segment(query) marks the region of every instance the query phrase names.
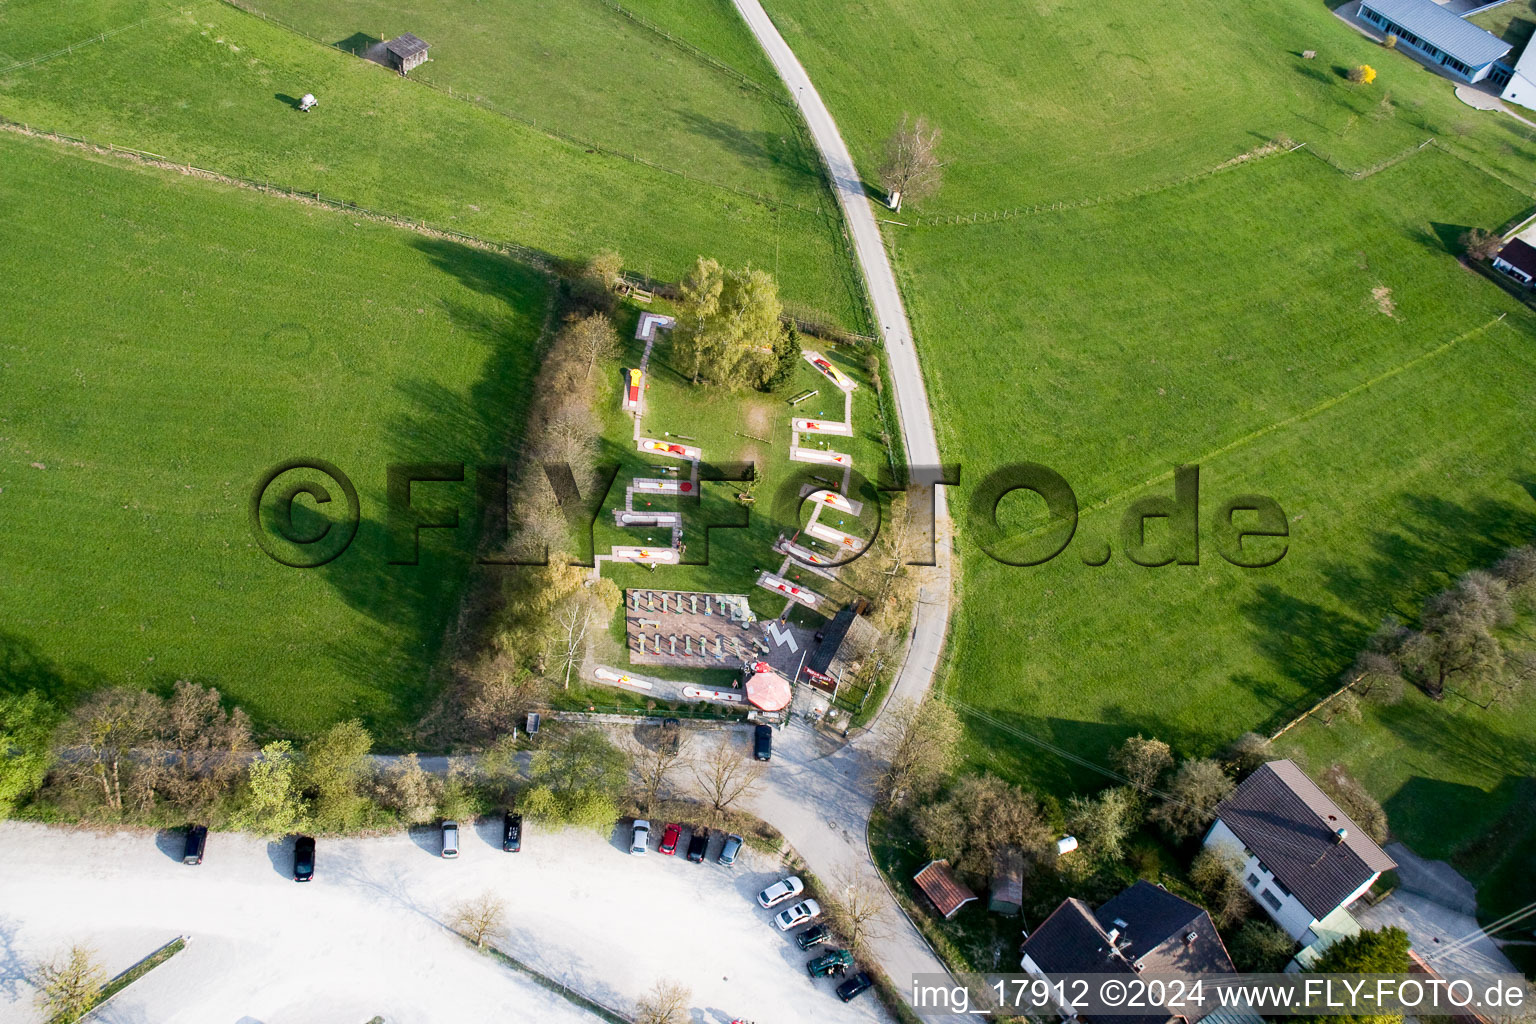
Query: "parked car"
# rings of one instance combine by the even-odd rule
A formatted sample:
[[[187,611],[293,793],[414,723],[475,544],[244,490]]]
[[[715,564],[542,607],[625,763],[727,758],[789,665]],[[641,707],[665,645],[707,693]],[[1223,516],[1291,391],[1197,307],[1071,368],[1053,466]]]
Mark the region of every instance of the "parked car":
[[[452,820],[444,820],[441,825],[441,856],[446,859],[456,859],[459,855],[459,827],[457,822]]]
[[[796,937],[797,944],[801,950],[806,950],[829,941],[831,937],[831,932],[825,924],[817,924],[799,933]]]
[[[186,865],[200,865],[203,859],[208,831],[206,826],[192,824],[188,826],[185,839],[182,862]]]
[[[717,858],[719,864],[730,866],[734,865],[743,844],[743,837],[736,834],[731,834],[727,837]]]
[[[771,761],[773,731],[770,725],[760,724],[755,728],[754,737],[754,755],[757,761]]]
[[[647,854],[650,825],[649,820],[637,819],[633,825],[630,854],[638,856]]]
[[[659,848],[659,852],[668,856],[674,855],[681,836],[681,827],[675,823],[669,823],[664,826],[664,832]]]
[[[839,985],[836,990],[838,996],[845,1004],[863,993],[872,987],[873,983],[868,973],[864,972],[859,972]]]
[[[788,931],[819,916],[821,909],[818,903],[813,899],[808,899],[798,903],[779,913],[774,920],[781,931]]]
[[[769,886],[759,893],[757,898],[761,907],[767,909],[794,897],[804,891],[803,882],[796,876],[789,876]]]
[[[519,852],[521,848],[522,834],[522,815],[508,810],[504,815],[502,848],[504,852]]]
[[[705,829],[696,829],[691,836],[687,851],[687,860],[694,863],[702,863],[705,858],[709,841],[709,831]]]
[[[806,965],[810,977],[820,977],[836,975],[841,976],[853,965],[854,959],[851,952],[841,949],[837,949],[810,960]]]
[[[295,841],[293,879],[298,882],[307,882],[313,879],[315,872],[315,858],[316,842],[314,838],[306,836],[301,836]]]

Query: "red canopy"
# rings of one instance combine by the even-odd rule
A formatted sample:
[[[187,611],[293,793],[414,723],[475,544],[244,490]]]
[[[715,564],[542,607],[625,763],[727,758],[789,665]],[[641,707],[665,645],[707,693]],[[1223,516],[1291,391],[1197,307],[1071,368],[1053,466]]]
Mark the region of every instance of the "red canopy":
[[[755,672],[745,683],[745,693],[747,701],[755,707],[763,711],[774,712],[782,710],[790,704],[792,692],[790,683],[764,663],[759,662],[754,666]]]

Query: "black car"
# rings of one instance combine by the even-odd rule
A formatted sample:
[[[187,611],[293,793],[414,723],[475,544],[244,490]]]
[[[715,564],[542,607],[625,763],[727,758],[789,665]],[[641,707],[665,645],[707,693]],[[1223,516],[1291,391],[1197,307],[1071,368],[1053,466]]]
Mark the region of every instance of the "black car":
[[[700,828],[692,833],[688,846],[686,856],[688,861],[701,864],[705,858],[709,840],[709,830]]]
[[[314,838],[306,836],[299,836],[295,842],[294,855],[294,880],[298,882],[307,882],[313,879],[315,871],[315,851],[316,843]]]
[[[519,852],[521,848],[522,830],[522,815],[508,810],[504,815],[503,838],[502,848],[504,852]]]
[[[802,931],[796,936],[796,942],[801,950],[807,950],[813,947],[829,941],[831,937],[830,929],[824,924],[816,924],[810,928]]]
[[[773,730],[769,725],[760,724],[755,728],[754,739],[754,757],[760,761],[770,761],[772,752],[772,740]]]
[[[208,831],[207,826],[195,825],[189,825],[187,831],[183,856],[183,864],[190,865],[201,865],[205,850]]]
[[[868,973],[860,971],[848,980],[837,986],[836,993],[843,1002],[848,1002],[860,995],[872,987],[873,983]]]

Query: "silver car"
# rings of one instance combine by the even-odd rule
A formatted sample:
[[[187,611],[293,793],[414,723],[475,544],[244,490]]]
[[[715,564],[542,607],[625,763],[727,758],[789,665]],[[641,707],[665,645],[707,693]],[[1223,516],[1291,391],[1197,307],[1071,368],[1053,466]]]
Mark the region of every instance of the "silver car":
[[[759,893],[757,898],[760,906],[767,909],[794,897],[800,894],[804,889],[803,882],[796,876],[790,876],[771,885]]]
[[[441,856],[446,859],[453,859],[459,857],[459,827],[457,822],[452,820],[444,820],[441,826],[441,837],[442,841]]]
[[[630,850],[630,855],[643,856],[648,852],[648,841],[650,829],[650,821],[642,819],[638,819],[634,822]]]
[[[774,920],[781,931],[788,931],[803,923],[810,921],[820,915],[821,909],[815,899],[808,899],[798,903],[779,913]]]

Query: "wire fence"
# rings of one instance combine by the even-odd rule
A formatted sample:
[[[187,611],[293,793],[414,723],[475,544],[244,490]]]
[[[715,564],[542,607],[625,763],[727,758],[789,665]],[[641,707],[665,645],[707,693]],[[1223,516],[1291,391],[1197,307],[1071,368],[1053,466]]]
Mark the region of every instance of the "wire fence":
[[[104,31],[55,50],[18,61],[0,68],[0,75],[23,69],[74,53],[78,49],[98,45],[108,39],[132,30],[179,14],[185,16],[190,15],[193,9],[207,6],[211,0],[185,8],[173,9]]]
[[[791,106],[789,100],[773,89],[743,73],[683,39],[674,35],[635,12],[612,0],[595,0],[600,4],[683,51],[693,58],[735,79],[740,83],[761,93],[773,102],[786,106]]]

